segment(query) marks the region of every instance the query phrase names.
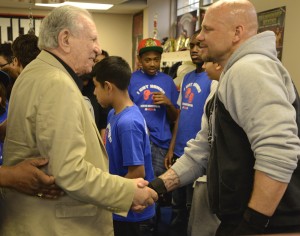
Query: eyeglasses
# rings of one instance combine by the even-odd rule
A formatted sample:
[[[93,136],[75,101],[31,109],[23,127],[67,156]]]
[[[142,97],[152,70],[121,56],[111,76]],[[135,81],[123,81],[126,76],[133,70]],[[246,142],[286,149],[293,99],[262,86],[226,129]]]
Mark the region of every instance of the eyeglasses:
[[[0,69],[1,69],[5,66],[10,64],[12,62],[10,62],[0,65]]]

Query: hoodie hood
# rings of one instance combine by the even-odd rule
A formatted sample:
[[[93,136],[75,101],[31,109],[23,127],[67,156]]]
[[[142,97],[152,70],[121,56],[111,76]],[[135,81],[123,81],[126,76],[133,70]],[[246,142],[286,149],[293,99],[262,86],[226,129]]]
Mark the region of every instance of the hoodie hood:
[[[258,34],[252,37],[247,40],[232,54],[224,68],[224,73],[237,61],[241,59],[243,57],[250,54],[261,54],[266,56],[273,60],[274,60],[278,61],[276,47],[276,39],[275,35],[273,31],[265,31],[263,32]]]

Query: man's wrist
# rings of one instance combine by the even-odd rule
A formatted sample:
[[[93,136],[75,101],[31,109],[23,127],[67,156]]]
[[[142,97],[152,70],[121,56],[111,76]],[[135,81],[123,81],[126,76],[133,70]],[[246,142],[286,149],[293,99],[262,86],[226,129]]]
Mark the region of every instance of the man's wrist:
[[[172,102],[170,101],[167,103],[165,103],[165,106],[168,107],[173,107],[174,106]]]
[[[243,217],[241,221],[234,231],[230,234],[234,236],[241,235],[252,235],[263,234],[268,226],[270,217],[267,216],[252,209],[248,207],[245,211]]]
[[[247,208],[244,213],[243,217],[246,222],[251,225],[260,228],[267,228],[269,224],[270,218],[270,217],[263,214],[251,208],[247,207]]]
[[[160,178],[155,178],[154,180],[149,183],[148,187],[151,188],[156,191],[158,195],[161,195],[167,193],[167,190],[162,179]]]
[[[5,166],[5,167],[0,166],[0,187],[9,187],[8,181],[9,182],[11,178],[10,179],[10,175],[7,174],[7,172],[10,167]]]

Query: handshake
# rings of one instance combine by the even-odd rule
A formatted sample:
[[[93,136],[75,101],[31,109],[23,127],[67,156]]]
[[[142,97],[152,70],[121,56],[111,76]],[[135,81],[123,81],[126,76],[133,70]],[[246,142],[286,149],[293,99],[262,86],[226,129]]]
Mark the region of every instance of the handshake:
[[[141,178],[139,178],[134,180],[137,186],[135,190],[133,201],[131,208],[133,211],[140,212],[144,210],[147,207],[153,204],[154,204],[154,202],[158,200],[159,196],[165,193],[167,193],[167,190],[162,179],[158,178],[155,179],[149,183],[149,182]]]

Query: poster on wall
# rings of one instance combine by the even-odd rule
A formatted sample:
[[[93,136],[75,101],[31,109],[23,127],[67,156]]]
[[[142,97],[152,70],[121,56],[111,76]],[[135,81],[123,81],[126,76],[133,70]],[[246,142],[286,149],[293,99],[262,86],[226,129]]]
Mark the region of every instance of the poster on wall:
[[[133,44],[132,49],[132,66],[134,71],[138,69],[140,67],[138,63],[137,56],[138,52],[137,51],[139,42],[143,39],[143,12],[136,14],[133,17],[133,29],[132,40]]]
[[[177,38],[181,35],[183,35],[187,37],[189,37],[195,32],[197,20],[198,20],[197,14],[197,10],[187,13],[184,14],[177,17],[177,25],[176,38]]]
[[[258,13],[258,21],[259,27],[258,32],[262,32],[268,30],[270,30],[274,32],[276,37],[276,44],[277,56],[280,61],[282,57],[283,48],[284,30],[285,24],[286,8],[285,6],[277,8],[261,12]]]
[[[197,14],[197,10],[184,14],[177,17],[177,21],[176,40],[175,51],[177,51],[186,50],[189,46],[189,40],[190,38],[196,30],[196,27],[198,19]]]
[[[201,5],[202,6],[207,6],[213,3],[213,0],[202,0]]]
[[[200,18],[199,16],[200,24],[199,24],[201,27],[205,14],[206,10],[201,8],[200,9]]]
[[[38,35],[41,22],[44,17],[45,16],[32,16],[32,22],[30,22],[30,20],[27,15],[18,15],[4,14],[0,14],[0,43],[11,42],[17,37],[20,35],[27,34],[30,28],[33,27],[35,30],[35,34]]]

